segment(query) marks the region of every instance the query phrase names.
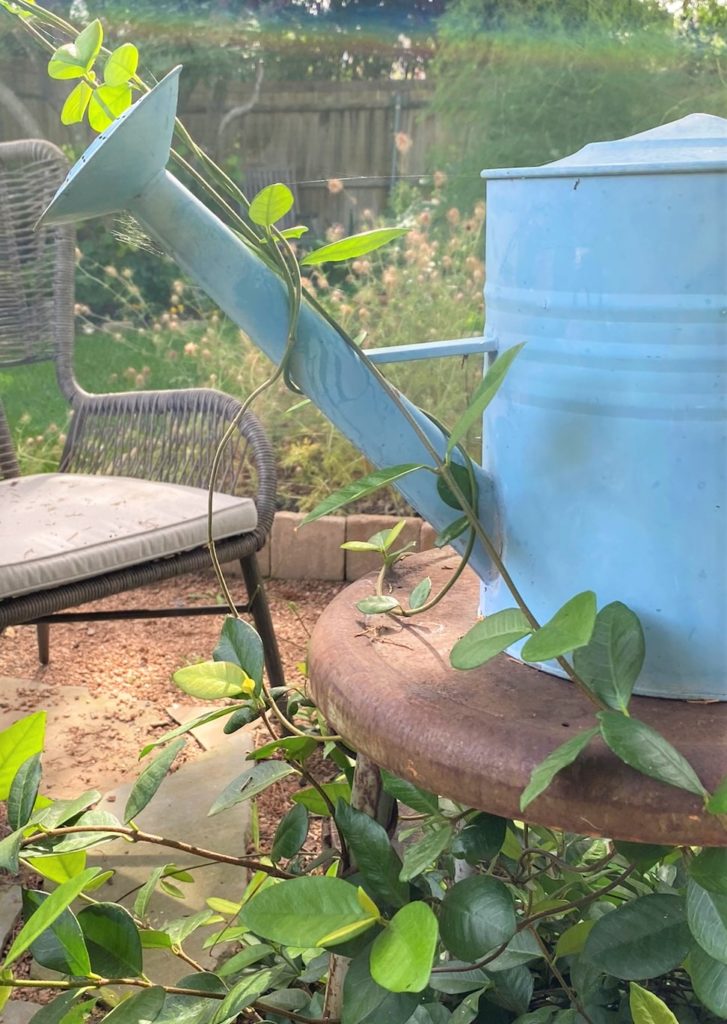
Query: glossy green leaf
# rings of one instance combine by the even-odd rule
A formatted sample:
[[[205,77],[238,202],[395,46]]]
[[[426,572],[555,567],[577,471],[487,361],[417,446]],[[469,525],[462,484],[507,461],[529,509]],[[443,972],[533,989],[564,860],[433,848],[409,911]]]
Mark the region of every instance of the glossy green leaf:
[[[466,823],[457,833],[451,848],[454,856],[465,860],[471,865],[489,861],[497,855],[501,849],[506,836],[507,820],[501,817],[482,812],[477,814]]]
[[[169,936],[173,945],[182,945],[188,937],[200,928],[208,924],[214,923],[215,915],[208,909],[204,909],[194,914],[177,919],[171,922],[167,921],[165,925],[165,929]],[[220,921],[219,916],[215,920]]]
[[[417,584],[411,592],[409,598],[409,606],[411,610],[416,610],[422,607],[427,601],[431,593],[432,585],[431,578],[427,577]]]
[[[247,760],[262,760],[267,758],[277,751],[282,752],[287,760],[303,761],[319,748],[319,744],[315,739],[301,736],[287,736],[269,742],[251,752],[247,756]]]
[[[282,237],[289,239],[298,239],[308,232],[308,227],[300,225],[298,225],[285,229],[281,233]]]
[[[225,735],[230,735],[249,724],[259,716],[260,712],[254,707],[250,703],[246,703],[237,707],[230,716],[222,728]]]
[[[92,805],[101,800],[102,796],[98,790],[88,790],[71,800],[54,800],[50,805],[38,809],[31,818],[31,822],[39,825],[48,830],[56,828],[71,821]]]
[[[318,790],[313,787],[304,787],[292,795],[293,802],[301,804],[307,808],[310,813],[319,816],[328,816],[331,812]],[[339,800],[350,802],[351,796],[351,789],[348,781],[336,781],[329,783],[324,783],[319,786],[326,795],[334,808]]]
[[[521,342],[501,353],[488,367],[484,377],[474,394],[466,410],[456,422],[450,434],[447,451],[451,452],[455,446],[463,439],[471,427],[480,421],[485,410],[495,396],[503,382],[512,363],[524,346]]]
[[[643,872],[647,871],[673,849],[672,847],[650,844],[633,843],[616,839],[614,843],[615,850],[630,863],[635,865],[639,871]]]
[[[703,796],[706,792],[689,762],[662,736],[654,729],[642,722],[613,711],[598,712],[601,734],[606,744],[621,760],[643,774],[672,786]]]
[[[711,892],[727,897],[727,848],[705,848],[689,863],[689,874],[701,887]]]
[[[13,830],[25,826],[31,817],[39,789],[42,774],[40,754],[35,754],[22,763],[13,780],[7,802],[7,822]]]
[[[376,937],[371,948],[370,961],[371,976],[376,983],[392,992],[421,992],[427,985],[437,944],[438,930],[437,919],[429,906],[423,902],[412,902],[402,907],[389,922],[387,927]]]
[[[273,861],[292,858],[300,851],[307,837],[309,824],[307,809],[302,805],[298,804],[288,811],[280,821],[276,830],[271,853]]]
[[[692,943],[686,919],[686,907],[683,897],[664,894],[648,894],[625,904],[599,918],[588,936],[583,955],[585,959],[606,973],[625,980],[639,980],[657,977],[677,967],[684,961]]]
[[[704,951],[714,959],[727,964],[727,896],[706,890],[691,878],[687,888],[687,918],[691,934]]]
[[[235,715],[238,705],[233,705],[206,712],[189,722],[174,728],[157,739],[147,744],[140,750],[139,757],[141,759],[147,756],[151,750],[164,745],[181,735],[185,735],[194,729],[223,717]]]
[[[36,712],[19,720],[0,732],[0,800],[7,800],[9,795],[13,780],[23,763],[29,758],[42,752],[45,734],[46,712]]]
[[[585,591],[572,598],[561,607],[549,621],[534,633],[522,648],[521,657],[528,662],[544,662],[560,656],[589,643],[593,633],[596,617],[596,594],[591,591]]]
[[[501,972],[493,976],[494,992],[488,994],[488,998],[497,1004],[514,1013],[521,1014],[528,1010],[532,998],[534,985],[534,977],[526,967],[515,967],[509,970]]]
[[[351,925],[363,932],[375,924],[379,917],[361,905],[356,888],[344,880],[325,876],[311,876],[287,880],[259,891],[242,909],[239,921],[256,935],[277,943],[308,948],[325,944],[335,945],[328,937]]]
[[[716,960],[708,955],[700,946],[695,946],[690,953],[688,961],[688,971],[694,988],[694,992],[704,1005],[721,1019],[727,1019],[727,964]]]
[[[236,983],[219,1006],[212,1018],[211,1024],[222,1024],[222,1022],[236,1020],[240,1014],[265,992],[273,986],[285,968],[278,966],[271,968],[266,968],[245,977]]]
[[[438,797],[384,770],[381,773],[384,791],[406,806],[419,813],[427,815],[438,814],[439,808]]]
[[[391,596],[379,595],[373,595],[356,602],[356,608],[361,612],[368,615],[389,613],[400,606],[399,600]]]
[[[182,668],[173,674],[174,683],[183,691],[194,697],[205,700],[217,700],[225,698],[245,697],[253,694],[255,690],[255,682],[236,664],[220,661],[211,661]]]
[[[370,968],[370,944],[350,962],[344,981],[342,1016],[342,1024],[403,1024],[410,1024],[410,1018],[417,1005],[418,999],[413,993],[396,993],[383,988],[372,978]]]
[[[706,807],[709,812],[715,814],[727,814],[727,775],[718,785],[717,789],[713,792],[708,801]]]
[[[425,832],[424,836],[416,842],[405,847],[402,867],[400,878],[403,882],[409,881],[436,863],[441,854],[450,846],[454,836],[454,828],[449,824],[442,824]]]
[[[103,29],[100,21],[96,19],[89,24],[76,38],[74,42],[63,45],[56,50],[49,61],[48,74],[52,78],[61,80],[79,78],[91,70],[102,45],[103,37]]]
[[[470,669],[483,665],[517,641],[532,633],[532,628],[524,614],[517,607],[496,612],[477,622],[454,646],[450,654],[450,663],[454,668],[463,670]]]
[[[41,906],[32,914],[14,940],[6,956],[3,966],[7,967],[18,959],[45,930],[51,927],[53,923],[99,873],[100,869],[96,867],[84,870],[81,874],[65,882],[44,899]]]
[[[421,464],[407,463],[376,471],[336,491],[321,502],[303,519],[302,526],[328,515],[349,504],[369,495],[403,477],[424,468]]]
[[[228,993],[225,984],[212,972],[198,972],[182,977],[177,982],[178,987],[200,992],[198,996],[190,995],[166,994],[162,1009],[155,1019],[155,1024],[208,1024],[215,1012],[220,1006],[220,1000],[208,998],[211,995],[224,996]]]
[[[59,885],[83,871],[86,865],[86,854],[83,850],[73,853],[45,856],[23,857],[26,862],[34,872]]]
[[[384,228],[375,229],[344,238],[315,250],[305,256],[300,262],[302,266],[317,265],[328,262],[338,262],[362,256],[379,248],[407,233],[407,228]]]
[[[262,641],[256,630],[243,619],[227,616],[224,622],[218,643],[213,652],[213,661],[218,662],[227,662],[237,665],[253,680],[258,688],[257,693],[262,683],[264,663],[264,651]]]
[[[272,785],[293,773],[294,769],[283,761],[270,761],[255,764],[248,768],[233,780],[223,791],[213,804],[208,813],[211,816],[252,798]]]
[[[564,768],[573,763],[586,747],[592,738],[598,734],[599,729],[595,727],[584,731],[572,737],[553,751],[532,770],[529,782],[522,794],[520,800],[520,810],[524,811],[538,796],[544,792],[558,773]]]
[[[60,993],[51,1001],[40,1008],[31,1019],[31,1024],[60,1024],[67,1015],[73,1008],[75,1002],[77,1005],[79,998],[79,992],[74,990]]]
[[[66,99],[62,108],[60,118],[63,125],[70,125],[82,122],[86,113],[93,91],[92,87],[82,80],[75,86]]]
[[[108,811],[90,810],[81,815],[74,823],[77,826],[83,826],[90,831],[69,835],[53,844],[53,853],[67,853],[88,848],[115,840],[118,836],[112,832],[105,832],[104,829],[114,829],[122,827],[118,819]]]
[[[466,516],[461,516],[438,533],[434,541],[434,548],[443,548],[450,544],[465,532],[469,526],[469,522]]]
[[[165,932],[152,929],[140,929],[139,933],[142,946],[142,949],[171,949],[172,943],[170,936]]]
[[[22,827],[0,839],[0,869],[7,872],[12,875],[18,874],[19,869],[19,858],[21,846],[24,836],[24,830]]]
[[[154,1024],[162,1009],[164,1003],[165,995],[163,988],[156,986],[143,990],[122,1001],[108,1014],[103,1018],[104,1024]]]
[[[641,670],[645,654],[645,644],[643,632],[639,619],[626,605],[619,602],[611,602],[598,613],[591,639],[586,645],[575,650],[573,656],[575,670],[588,687],[610,707],[623,712],[627,709],[633,689]]]
[[[664,1002],[655,994],[631,982],[629,986],[629,1004],[634,1024],[679,1024],[678,1020]]]
[[[142,971],[142,948],[139,932],[129,912],[123,907],[117,904],[100,902],[83,908],[78,915],[78,922],[85,938],[92,969],[95,973],[105,977],[118,977],[139,976]]]
[[[576,923],[568,928],[558,938],[555,949],[556,957],[561,957],[580,954],[585,946],[586,941],[595,923],[595,920],[585,920]]]
[[[351,855],[367,890],[375,901],[398,908],[408,900],[408,887],[399,877],[402,867],[402,862],[391,844],[386,830],[368,815],[341,801],[336,806],[336,824],[343,835]]]
[[[248,946],[224,961],[217,971],[220,977],[226,977],[257,963],[261,960],[274,953],[274,948],[266,943],[257,943]]]
[[[512,897],[504,884],[497,879],[486,875],[475,875],[457,882],[447,893],[442,903],[440,914],[440,928],[442,940],[447,949],[457,957],[466,962],[475,962],[513,937],[516,929],[515,909]]]
[[[127,800],[123,818],[124,822],[129,822],[139,814],[149,803],[156,793],[166,776],[172,764],[185,745],[186,740],[183,736],[168,745],[141,773],[134,784]]]
[[[29,950],[35,962],[45,968],[59,973],[83,976],[88,974],[91,969],[89,957],[77,918],[67,907],[31,943]],[[22,890],[23,917],[27,923],[49,898],[49,894],[38,890]]]
[[[463,494],[469,505],[476,507],[477,492],[473,488],[473,481],[467,468],[453,461],[448,468],[459,489]],[[457,510],[462,510],[462,504],[451,488],[449,484],[442,475],[438,475],[436,485],[439,496],[446,505]]]
[[[270,228],[287,214],[294,204],[294,196],[290,189],[283,183],[274,183],[263,188],[251,201],[248,213],[251,220],[262,227]]]
[[[114,49],[108,58],[104,67],[104,83],[109,86],[119,86],[127,84],[137,71],[139,57],[138,50],[134,44],[127,42]]]

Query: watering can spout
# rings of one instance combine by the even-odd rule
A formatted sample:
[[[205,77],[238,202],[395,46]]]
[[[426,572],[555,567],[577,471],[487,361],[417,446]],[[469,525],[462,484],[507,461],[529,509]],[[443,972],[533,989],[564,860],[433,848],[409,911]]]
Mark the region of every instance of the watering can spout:
[[[96,138],[71,171],[63,185],[41,218],[41,222],[57,224],[81,221],[126,209],[135,198],[142,194],[152,180],[164,170],[169,159],[175,121],[180,71],[181,65],[169,73],[159,85],[126,111]]]
[[[180,68],[176,68],[99,136],[74,167],[42,217],[46,223],[65,223],[128,209],[149,235],[197,282],[218,305],[276,364],[285,354],[289,325],[289,297],[284,281],[172,175],[164,169],[169,156],[173,131]],[[303,301],[289,367],[293,381],[377,468],[406,464],[433,466],[433,450],[444,459],[448,441],[437,424],[401,395],[397,402],[359,352],[314,308]],[[395,485],[412,505],[440,531],[451,524],[458,513],[440,499],[433,473],[421,469],[401,478]],[[496,529],[491,479],[476,466],[481,517],[492,535]],[[478,543],[472,556],[472,565],[483,579],[494,574],[489,558]]]

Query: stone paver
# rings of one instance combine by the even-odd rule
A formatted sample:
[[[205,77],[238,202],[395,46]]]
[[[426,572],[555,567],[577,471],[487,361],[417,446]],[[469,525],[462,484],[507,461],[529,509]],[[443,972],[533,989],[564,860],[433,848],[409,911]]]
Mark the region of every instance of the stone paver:
[[[4,948],[9,938],[13,928],[20,915],[22,904],[20,888],[8,881],[6,876],[0,882],[0,951]]]
[[[3,1024],[27,1024],[40,1009],[38,1004],[33,1002],[10,999],[0,1012],[0,1021]]]
[[[297,531],[304,518],[300,513],[278,512],[273,527],[271,545],[271,576],[281,579],[297,579],[342,580],[344,576],[344,553],[340,546],[345,540],[346,518],[337,516],[331,516],[308,525]]]

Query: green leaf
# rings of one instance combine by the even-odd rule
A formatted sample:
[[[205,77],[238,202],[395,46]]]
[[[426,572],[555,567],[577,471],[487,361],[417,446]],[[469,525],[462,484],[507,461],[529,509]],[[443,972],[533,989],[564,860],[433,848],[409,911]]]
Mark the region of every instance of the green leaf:
[[[300,262],[301,266],[318,265],[327,262],[338,262],[362,256],[383,246],[389,242],[407,233],[408,228],[386,228],[372,230],[357,234],[326,245],[307,254]]]
[[[397,907],[402,906],[408,900],[408,886],[399,877],[402,867],[401,860],[392,846],[386,831],[381,825],[366,814],[340,800],[336,807],[336,823],[343,835],[367,890],[375,901]]]
[[[489,861],[497,855],[501,849],[506,836],[507,820],[501,817],[482,812],[477,814],[464,825],[457,833],[452,846],[452,853],[455,857],[465,859],[468,864],[475,865],[484,861]]]
[[[292,192],[285,184],[276,183],[265,187],[252,199],[248,212],[251,220],[258,225],[269,228],[286,215],[294,204],[294,197]]]
[[[90,99],[88,109],[88,120],[92,129],[98,133],[102,132],[131,105],[133,97],[131,87],[127,85],[115,86],[104,85],[94,89]]]
[[[119,86],[127,84],[135,75],[137,70],[139,57],[138,50],[134,44],[126,42],[111,52],[104,67],[104,83],[109,86]]]
[[[165,923],[165,929],[171,940],[173,945],[181,946],[187,938],[202,926],[213,923],[214,914],[208,908],[191,915]]]
[[[29,758],[42,752],[45,734],[46,712],[37,712],[21,719],[0,733],[0,801],[8,799],[13,780],[23,763]]]
[[[239,618],[227,616],[223,625],[219,641],[213,652],[214,662],[229,662],[241,668],[247,676],[255,681],[257,694],[262,684],[264,661],[264,651],[262,641],[258,633],[250,624]]]
[[[714,959],[727,964],[727,896],[706,890],[691,878],[687,887],[687,918],[691,934],[705,952]]]
[[[89,807],[101,800],[101,793],[97,790],[88,790],[72,800],[54,800],[50,805],[38,809],[31,819],[31,823],[40,825],[45,829],[51,830],[74,819]]]
[[[171,949],[172,943],[170,936],[166,932],[150,929],[141,929],[139,934],[143,949]]]
[[[432,582],[430,578],[426,577],[417,584],[411,592],[409,599],[409,605],[410,609],[415,610],[421,608],[427,601],[430,595],[432,587]]]
[[[256,683],[236,664],[219,661],[212,661],[185,667],[172,674],[174,682],[184,692],[203,700],[213,700],[253,695]]]
[[[364,614],[382,614],[390,612],[400,607],[400,602],[395,598],[391,596],[377,595],[373,595],[369,597],[356,602],[356,608]]]
[[[267,758],[277,751],[282,751],[287,760],[303,761],[320,747],[318,743],[312,738],[297,736],[288,736],[268,742],[247,755],[247,760],[261,760]]]
[[[80,81],[73,89],[66,99],[62,109],[60,118],[63,125],[70,125],[82,122],[86,113],[93,91],[92,87],[84,81]]]
[[[210,817],[239,803],[250,799],[282,779],[293,773],[294,769],[283,761],[270,761],[255,764],[248,768],[233,780],[223,791],[213,804],[208,813]]]
[[[115,833],[99,831],[89,831],[81,833],[69,835],[54,844],[53,853],[64,853],[87,849],[93,846],[109,842],[119,838]],[[115,816],[106,811],[92,810],[85,813],[78,818],[74,825],[90,828],[120,828],[121,824]]]
[[[97,866],[85,870],[79,875],[62,884],[44,900],[42,905],[25,924],[14,940],[6,956],[3,966],[7,967],[21,956],[46,929],[50,928],[53,923],[73,901],[101,871]]]
[[[378,921],[378,917],[362,906],[355,887],[344,880],[325,876],[310,876],[287,880],[259,891],[243,908],[239,918],[240,922],[256,935],[277,943],[307,948],[324,945],[332,945],[357,933],[348,934],[332,941],[330,936],[351,925],[359,932],[365,931]]]
[[[80,873],[86,866],[86,855],[83,850],[73,853],[44,856],[25,856],[24,859],[34,872],[58,884],[62,883]]]
[[[83,935],[76,917],[67,907],[45,928],[41,930],[29,947],[33,959],[41,966],[62,974],[85,976],[90,973],[91,966]],[[42,907],[51,897],[45,892],[34,890],[24,890],[22,895],[23,903],[23,916],[29,924],[35,915],[42,912]]]
[[[532,770],[529,783],[521,795],[520,802],[520,810],[524,811],[529,805],[533,801],[546,790],[554,778],[561,770],[574,762],[591,740],[599,731],[598,726],[584,731],[572,737],[553,751]]]
[[[102,44],[103,38],[103,29],[100,21],[96,19],[89,24],[76,38],[74,42],[66,44],[58,48],[51,57],[48,67],[48,73],[51,78],[60,80],[78,78],[91,71]]]
[[[21,846],[24,836],[24,828],[22,827],[3,838],[0,842],[0,870],[6,871],[12,875],[16,875],[19,871],[19,857]]]
[[[149,803],[156,793],[167,774],[177,755],[185,745],[186,739],[182,737],[173,742],[158,755],[153,761],[149,763],[136,780],[126,803],[123,820],[127,823],[137,816]]]
[[[139,759],[146,757],[152,750],[167,743],[178,736],[183,735],[203,725],[224,717],[234,715],[237,711],[239,706],[233,705],[206,712],[189,722],[174,728],[157,739],[145,745],[139,753]]]
[[[450,844],[455,833],[451,825],[444,824],[436,828],[426,832],[423,838],[417,842],[405,848],[402,869],[400,873],[401,882],[407,882],[414,878],[436,862],[440,856]]]
[[[727,775],[721,781],[717,788],[711,796],[706,805],[707,810],[711,813],[716,814],[727,814]]]
[[[620,602],[612,602],[603,608],[597,615],[592,637],[588,644],[574,651],[574,666],[577,673],[590,689],[610,707],[620,711],[626,711],[633,689],[641,670],[645,654],[645,645],[643,631],[638,617],[625,605]]]
[[[437,534],[434,543],[434,548],[441,548],[450,544],[467,530],[469,526],[469,522],[466,516],[462,516],[455,520]]]
[[[78,1006],[79,993],[76,989],[64,992],[57,996],[51,1001],[40,1008],[31,1019],[31,1024],[60,1024],[74,1008],[74,1003]]]
[[[438,797],[382,769],[381,775],[384,790],[391,796],[413,810],[426,815],[438,814],[439,810]]]
[[[649,894],[626,903],[598,919],[588,937],[583,954],[584,958],[602,971],[624,980],[639,980],[657,977],[679,966],[684,960],[691,946],[691,939],[686,919],[685,900],[679,896],[664,894]]]
[[[481,666],[533,631],[525,615],[517,608],[500,610],[478,622],[454,645],[450,654],[450,663],[454,668],[465,670]]]
[[[118,977],[139,976],[143,970],[141,938],[132,917],[124,907],[111,903],[97,903],[82,909],[78,915],[78,922],[84,935],[93,972],[104,977]]]
[[[410,1018],[417,1005],[418,999],[413,993],[395,993],[383,988],[372,979],[369,964],[371,946],[369,945],[351,961],[344,980],[342,1018],[342,1024],[403,1024],[410,1024]]]
[[[273,862],[294,857],[302,847],[307,837],[309,824],[307,809],[302,805],[298,804],[288,811],[278,824],[273,843],[271,855]]]
[[[473,481],[467,468],[453,461],[448,468],[457,485],[470,506],[476,507],[477,494],[473,487]],[[462,510],[462,504],[441,474],[437,478],[437,492],[444,503],[455,510]]]
[[[25,826],[31,817],[38,793],[42,775],[40,754],[35,754],[22,763],[11,785],[7,806],[7,817],[8,823],[13,830]]]
[[[309,231],[308,227],[300,225],[297,225],[283,230],[279,233],[286,239],[296,239],[301,237]]]
[[[705,848],[689,864],[689,874],[701,887],[709,891],[727,897],[727,848]]]
[[[702,796],[706,796],[706,791],[688,761],[662,736],[654,729],[642,722],[613,711],[598,712],[601,734],[608,747],[625,763],[643,774],[667,784]]]
[[[314,787],[306,787],[293,794],[292,798],[293,802],[301,804],[307,808],[310,813],[319,816],[328,816],[331,812],[319,792]],[[348,781],[338,781],[329,783],[323,783],[320,787],[326,795],[334,807],[339,800],[350,802],[351,796],[351,789]]]
[[[375,553],[380,553],[380,548],[376,545],[366,541],[350,541],[340,545],[341,549],[358,552]]]
[[[712,958],[700,946],[695,946],[690,953],[688,963],[688,971],[693,984],[694,992],[704,1005],[721,1019],[727,1019],[727,965]]]
[[[595,923],[595,920],[584,920],[576,923],[568,928],[558,938],[555,949],[556,957],[561,957],[580,954],[585,946],[586,941]]]
[[[119,1003],[112,1011],[103,1018],[103,1024],[145,1024],[153,1024],[159,1015],[164,1003],[165,995],[163,988],[155,986],[137,993]]]
[[[282,972],[281,966],[266,968],[242,979],[232,988],[215,1013],[210,1024],[221,1024],[225,1021],[234,1020],[248,1007],[266,991],[272,987],[280,977]]]
[[[525,344],[520,343],[500,354],[488,368],[468,407],[455,424],[450,434],[447,451],[451,452],[472,426],[479,422],[485,410],[495,396],[505,378],[510,366]]]
[[[216,971],[221,977],[225,977],[231,974],[234,974],[258,962],[274,952],[273,946],[263,943],[256,943],[243,949],[226,960],[222,964]]]
[[[428,905],[422,902],[413,902],[402,907],[373,942],[370,957],[371,976],[376,983],[392,992],[420,992],[427,986],[437,943],[438,930],[437,919]]]
[[[513,899],[505,885],[497,879],[486,875],[475,875],[457,882],[447,893],[442,903],[440,914],[440,928],[442,941],[449,951],[466,962],[474,962],[512,938],[516,929],[516,919]]]
[[[674,848],[653,844],[643,844],[617,840],[613,842],[616,851],[641,872],[646,872]]]
[[[596,594],[590,590],[577,595],[564,604],[547,623],[535,632],[522,648],[521,656],[525,662],[545,662],[589,643],[593,633],[596,617]]]
[[[227,993],[226,985],[215,975],[210,972],[198,972],[181,978],[176,982],[179,987],[199,992],[199,996],[189,995],[166,994],[163,1007],[156,1019],[156,1024],[207,1024],[220,1005],[219,999],[211,999],[210,995],[224,997]]]
[[[336,491],[321,502],[303,519],[302,526],[321,518],[351,503],[369,495],[399,479],[416,471],[426,468],[420,464],[409,463],[378,470]]]
[[[655,994],[631,982],[629,986],[629,1004],[634,1024],[679,1024],[678,1020],[664,1002]]]

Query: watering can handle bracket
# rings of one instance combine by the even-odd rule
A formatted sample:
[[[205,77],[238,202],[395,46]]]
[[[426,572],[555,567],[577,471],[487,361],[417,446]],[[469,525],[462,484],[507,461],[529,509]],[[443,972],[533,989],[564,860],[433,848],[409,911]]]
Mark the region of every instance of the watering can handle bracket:
[[[490,334],[480,337],[435,341],[366,350],[366,354],[374,363],[381,364],[410,361],[451,356],[475,355],[495,352],[497,348],[497,338]]]

